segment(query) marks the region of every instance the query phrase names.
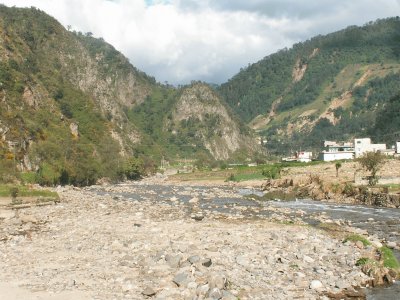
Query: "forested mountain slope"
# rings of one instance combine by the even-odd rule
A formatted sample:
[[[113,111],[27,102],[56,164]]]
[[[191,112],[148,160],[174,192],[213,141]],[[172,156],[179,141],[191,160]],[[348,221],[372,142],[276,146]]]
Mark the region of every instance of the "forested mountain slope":
[[[125,57],[102,39],[93,38],[90,33],[68,32],[59,22],[38,9],[12,8],[0,5],[0,172],[2,177],[13,177],[14,171],[31,171],[36,181],[45,184],[69,183],[76,184],[89,184],[101,177],[117,178],[131,167],[137,171],[137,162],[149,166],[157,165],[161,156],[172,159],[188,154],[193,158],[200,154],[208,159],[228,159],[238,151],[247,154],[252,145],[231,145],[218,143],[218,150],[210,145],[216,143],[211,133],[203,128],[206,124],[198,119],[191,119],[190,124],[181,134],[180,125],[170,123],[173,111],[175,118],[182,119],[174,106],[188,90],[181,90],[159,84],[151,77],[133,67]],[[227,125],[236,130],[224,131],[226,140],[232,140],[229,134],[235,135],[240,126],[230,110],[226,110],[223,117],[232,120]],[[208,93],[217,106],[223,103],[213,93]],[[181,140],[188,136],[197,137],[189,141]],[[249,136],[250,131],[246,130],[241,137]],[[214,117],[219,119],[218,112]]]
[[[379,141],[391,142],[399,136],[394,135],[395,129],[390,135],[380,136],[375,131],[375,119],[392,97],[400,93],[400,17],[396,17],[368,23],[363,27],[352,26],[340,31],[324,36],[317,36],[305,42],[296,44],[290,49],[284,49],[267,57],[243,70],[218,89],[228,104],[249,124],[268,140],[267,147],[271,151],[282,154],[291,149],[306,148],[319,148],[323,139],[347,140],[355,136],[370,136]]]

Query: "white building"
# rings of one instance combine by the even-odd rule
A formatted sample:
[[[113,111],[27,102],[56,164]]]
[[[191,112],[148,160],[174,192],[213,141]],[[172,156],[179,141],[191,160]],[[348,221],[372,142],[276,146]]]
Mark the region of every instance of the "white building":
[[[302,151],[300,151],[296,153],[297,161],[304,162],[311,162],[312,158],[312,152]]]
[[[400,154],[400,142],[396,142],[395,149],[396,154]]]
[[[364,153],[369,152],[375,152],[380,151],[385,152],[386,148],[386,144],[372,144],[370,138],[362,138],[360,139],[355,139],[354,142],[355,158],[357,158],[361,157]]]
[[[281,160],[287,162],[292,162],[296,161],[301,162],[311,162],[312,160],[312,152],[304,151],[297,151],[294,156],[281,158],[283,159]]]
[[[324,141],[324,148],[325,148],[319,155],[319,159],[325,161],[345,160],[354,159],[354,147],[353,143],[347,143],[345,142],[339,143],[332,141]]]

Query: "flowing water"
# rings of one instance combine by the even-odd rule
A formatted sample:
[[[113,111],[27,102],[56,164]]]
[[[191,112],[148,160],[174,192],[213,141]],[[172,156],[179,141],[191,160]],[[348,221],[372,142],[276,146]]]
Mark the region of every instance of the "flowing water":
[[[263,192],[253,189],[236,189],[232,187],[191,187],[150,184],[134,184],[132,185],[124,185],[123,192],[118,189],[114,192],[110,190],[97,190],[101,194],[109,194],[124,200],[141,201],[145,200],[159,202],[161,201],[171,205],[180,205],[189,215],[193,206],[189,200],[195,197],[202,200],[195,204],[204,211],[209,213],[231,215],[243,218],[264,218],[279,217],[279,215],[302,221],[315,226],[321,222],[321,217],[345,224],[365,230],[371,235],[375,235],[382,240],[393,241],[400,245],[400,209],[368,207],[359,205],[339,204],[303,199],[296,199],[292,201],[256,201],[248,198],[252,195],[262,196]],[[386,288],[375,288],[367,290],[367,299],[373,300],[388,299],[400,299],[400,285],[398,282]],[[400,261],[400,252],[395,250],[395,254]]]

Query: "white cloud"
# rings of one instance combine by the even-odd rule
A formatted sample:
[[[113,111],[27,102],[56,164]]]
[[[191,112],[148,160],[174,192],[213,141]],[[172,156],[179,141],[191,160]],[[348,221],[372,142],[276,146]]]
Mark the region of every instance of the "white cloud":
[[[316,0],[310,1],[284,0],[139,0],[1,0],[7,6],[36,6],[58,19],[64,26],[71,25],[73,29],[85,32],[91,31],[96,37],[102,37],[126,55],[135,66],[153,76],[159,81],[168,81],[172,83],[187,83],[193,80],[202,80],[219,83],[225,81],[242,67],[254,62],[271,53],[317,34],[323,34],[355,24],[360,25],[377,18],[387,17],[400,10],[400,0],[385,0],[381,1],[369,0]]]

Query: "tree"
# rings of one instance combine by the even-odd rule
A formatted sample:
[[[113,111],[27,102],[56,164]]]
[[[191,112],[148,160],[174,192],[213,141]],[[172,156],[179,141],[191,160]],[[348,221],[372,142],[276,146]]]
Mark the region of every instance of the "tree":
[[[385,156],[379,151],[375,152],[368,152],[359,158],[358,157],[358,162],[360,163],[362,167],[371,173],[371,174],[368,178],[369,185],[373,186],[377,184],[379,179],[377,175],[378,170],[380,169],[385,160]]]
[[[339,175],[339,170],[342,166],[340,162],[336,162],[335,164],[336,172],[336,177],[340,176]]]

